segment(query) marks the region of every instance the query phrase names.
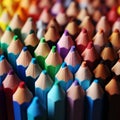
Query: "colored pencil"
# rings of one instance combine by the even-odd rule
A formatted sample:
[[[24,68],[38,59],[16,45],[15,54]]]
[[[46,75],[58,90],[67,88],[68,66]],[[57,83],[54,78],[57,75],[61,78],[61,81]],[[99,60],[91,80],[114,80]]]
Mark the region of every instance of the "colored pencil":
[[[103,99],[104,95],[103,97],[104,93],[102,87],[100,85],[98,80],[96,78],[92,83],[90,87],[86,90],[86,101],[85,105],[86,103],[86,108],[85,119],[88,120],[101,120],[103,116]]]
[[[73,74],[76,73],[76,72],[78,69],[82,61],[82,59],[77,51],[75,46],[72,46],[71,49],[70,49],[68,54],[67,55],[64,60],[68,66],[69,69]]]
[[[66,112],[67,116],[67,120],[84,120],[84,103],[85,93],[84,91],[79,84],[79,82],[75,80],[68,90],[67,91],[67,114]]]
[[[40,39],[44,36],[46,27],[43,23],[42,21],[38,21],[36,24],[37,30],[38,28],[37,33],[37,38]]]
[[[40,17],[39,16],[39,20],[41,20],[46,26],[52,18],[52,16],[50,12],[50,9],[46,7],[42,10]]]
[[[22,40],[23,42],[24,40],[30,32],[30,30],[34,30],[36,33],[36,27],[34,22],[32,18],[30,16],[25,22],[25,23],[22,28],[21,30],[21,34]]]
[[[28,49],[32,56],[34,55],[34,51],[37,46],[39,42],[39,41],[34,30],[30,30],[29,34],[28,34],[24,40],[25,47],[26,45]]]
[[[47,115],[47,95],[53,84],[53,82],[51,78],[49,76],[46,70],[43,70],[39,76],[35,83],[35,95],[39,98],[40,102],[40,103],[45,114]]]
[[[112,27],[112,31],[115,31],[113,30],[118,29],[120,31],[119,27],[120,25],[120,18],[118,16],[118,18],[114,23]]]
[[[57,50],[56,46],[52,46],[52,48],[45,61],[45,68],[52,79],[54,80],[56,78],[54,78],[56,73],[57,73],[62,63],[62,59],[57,51]]]
[[[120,59],[118,59],[118,60],[111,69],[114,73],[115,75],[119,76],[120,74],[120,66],[119,68],[120,64]]]
[[[50,48],[54,45],[56,45],[58,40],[60,36],[59,33],[54,26],[50,26],[52,27],[49,27],[44,36],[46,41],[48,44]]]
[[[35,82],[42,70],[38,64],[36,58],[32,58],[31,61],[28,66],[26,70],[25,69],[26,83],[29,89],[33,94],[34,96],[35,92]]]
[[[7,55],[7,49],[13,38],[14,34],[11,28],[8,26],[5,31],[1,38],[0,45],[1,43],[1,48],[5,55]]]
[[[66,29],[63,34],[57,43],[57,49],[62,58],[64,59],[68,53],[70,49],[74,44],[74,43],[70,35],[69,34],[69,33]]]
[[[22,43],[17,35],[15,35],[12,40],[9,46],[8,45],[7,51],[8,55],[6,56],[8,56],[8,60],[9,62],[12,66],[15,71],[16,69],[16,60],[18,57],[24,45]]]
[[[66,92],[67,90],[71,85],[73,81],[73,75],[69,69],[66,63],[64,62],[63,62],[60,69],[59,70],[55,76],[55,82],[59,82],[59,84]]]
[[[20,78],[21,80],[26,81],[26,78],[25,71],[27,68],[32,58],[32,57],[26,46],[24,47],[23,48],[18,57],[16,61],[17,67],[17,74]]]
[[[111,76],[111,73],[108,67],[105,63],[105,62],[101,60],[100,62],[93,71],[95,78],[103,80],[101,82],[105,85],[109,80]]]
[[[85,90],[89,87],[93,77],[93,75],[88,66],[87,65],[87,64],[84,60],[81,65],[75,74],[75,78],[79,83],[84,90]]]
[[[2,30],[5,31],[7,26],[8,26],[9,23],[11,18],[10,14],[7,9],[3,9],[3,10],[0,17],[0,25]]]
[[[81,55],[83,58],[83,60],[87,62],[88,67],[92,70],[95,68],[99,61],[99,55],[95,49],[95,48],[92,41],[90,42],[89,42],[86,48],[82,53]]]
[[[3,87],[5,95],[5,99],[7,111],[7,119],[10,120],[14,119],[13,107],[12,96],[16,90],[20,82],[20,80],[12,69],[8,72],[8,73],[6,77],[3,82]]]
[[[64,10],[64,7],[61,0],[57,1],[59,0],[57,0],[53,5],[51,9],[51,13],[54,17],[55,16],[60,12]]]
[[[107,103],[108,104],[107,109],[108,109],[107,114],[107,118],[105,118],[111,120],[114,119],[119,120],[120,117],[120,113],[119,109],[120,105],[119,101],[120,99],[120,85],[119,81],[115,78],[112,78],[109,82],[105,87],[105,89],[107,93],[108,100]]]
[[[38,98],[39,97],[34,97],[30,105],[27,110],[27,120],[45,120],[45,117],[41,108],[40,101]]]
[[[102,29],[98,31],[95,35],[93,39],[93,43],[95,48],[98,53],[99,55],[103,49],[105,45],[108,41],[108,40],[105,35],[103,30]]]
[[[34,56],[35,56],[38,62],[42,69],[45,69],[45,60],[48,55],[50,51],[50,49],[47,43],[46,42],[44,37],[42,37],[37,47],[34,52]]]
[[[73,19],[74,20],[72,20],[66,25],[65,30],[67,30],[73,39],[75,39],[79,33],[80,30],[78,26],[77,21]]]
[[[120,33],[118,29],[115,29],[112,33],[109,39],[111,43],[112,44],[114,49],[117,51],[120,49],[119,42],[120,44]]]
[[[60,31],[62,32],[63,31],[65,26],[66,26],[68,22],[68,18],[66,14],[63,12],[59,12],[55,19],[56,19],[56,20],[60,27]]]
[[[77,16],[79,11],[78,6],[78,4],[74,1],[72,1],[66,10],[66,15],[71,18],[74,17],[76,17]]]
[[[110,25],[106,17],[107,16],[102,16],[98,22],[96,26],[96,30],[99,31],[100,29],[104,29],[103,30],[106,36],[109,36],[111,29]]]
[[[27,108],[29,107],[31,100],[33,97],[32,93],[31,93],[27,87],[24,82],[20,82],[18,87],[14,94],[13,95],[13,104],[14,116],[14,120],[27,120]]]
[[[118,58],[117,54],[114,49],[111,43],[112,42],[108,42],[105,46],[101,52],[101,56],[100,54],[101,57],[105,62],[108,67],[111,68],[115,63]]]
[[[75,40],[76,46],[79,53],[81,56],[81,54],[85,49],[90,41],[90,38],[88,32],[85,28],[83,28]]]
[[[10,69],[12,69],[11,65],[9,64],[4,55],[0,55],[0,85],[1,85],[6,76]]]
[[[91,16],[86,16],[79,26],[81,28],[85,28],[88,32],[90,39],[92,38],[95,30],[95,28],[90,17]]]
[[[48,117],[49,120],[65,120],[65,94],[64,90],[60,87],[58,83],[56,83],[56,85],[55,83],[49,92],[48,91],[47,99]]]
[[[12,18],[9,24],[9,25],[13,31],[15,35],[19,35],[18,36],[21,40],[21,29],[23,25],[23,22],[18,14],[15,14]]]

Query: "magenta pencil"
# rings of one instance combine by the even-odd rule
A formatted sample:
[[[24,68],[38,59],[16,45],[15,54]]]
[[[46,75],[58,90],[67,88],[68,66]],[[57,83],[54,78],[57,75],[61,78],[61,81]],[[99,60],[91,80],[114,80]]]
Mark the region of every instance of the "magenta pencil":
[[[13,106],[12,100],[12,96],[16,90],[20,82],[20,80],[12,69],[11,69],[7,75],[3,82],[3,86],[5,95],[5,99],[7,111],[7,115],[8,119],[7,117],[8,120],[13,120],[14,119]]]

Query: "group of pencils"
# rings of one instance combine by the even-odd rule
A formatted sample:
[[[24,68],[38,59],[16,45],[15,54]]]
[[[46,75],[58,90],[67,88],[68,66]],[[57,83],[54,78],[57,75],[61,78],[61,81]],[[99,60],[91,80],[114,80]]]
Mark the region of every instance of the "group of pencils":
[[[0,0],[0,120],[120,120],[120,1],[118,0]]]

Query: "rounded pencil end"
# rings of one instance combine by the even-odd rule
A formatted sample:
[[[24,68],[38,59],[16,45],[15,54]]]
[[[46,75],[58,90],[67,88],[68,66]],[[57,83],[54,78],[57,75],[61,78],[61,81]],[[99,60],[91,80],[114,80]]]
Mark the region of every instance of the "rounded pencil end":
[[[52,52],[55,53],[56,51],[56,46],[52,46]]]
[[[41,43],[45,43],[45,38],[43,36],[40,40]]]
[[[37,96],[35,96],[33,100],[34,100],[35,103],[39,104],[39,100]]]
[[[85,61],[83,61],[81,65],[82,67],[86,67],[87,66],[87,62]]]
[[[31,63],[36,64],[37,62],[36,58],[32,58]]]
[[[4,60],[5,58],[5,56],[3,55],[0,56],[0,61]]]
[[[18,38],[18,36],[16,35],[14,35],[13,39],[16,41]]]
[[[20,82],[19,85],[20,88],[25,88],[25,82]]]
[[[24,52],[28,50],[26,46],[22,48],[24,49],[23,50]]]
[[[68,36],[69,34],[69,33],[66,29],[64,32],[65,36]]]
[[[99,83],[99,80],[97,79],[94,80],[95,83]]]
[[[11,32],[12,30],[10,26],[9,25],[6,29],[6,30]]]
[[[91,49],[93,46],[93,42],[89,42],[87,48],[87,49]]]
[[[82,30],[83,33],[87,33],[87,31],[84,27]]]
[[[14,70],[13,69],[9,70],[9,74],[8,72],[9,75],[14,75]]]
[[[62,64],[62,68],[65,68],[67,65],[64,61]]]
[[[72,46],[70,50],[72,52],[76,50],[75,46]]]
[[[79,84],[79,83],[76,79],[73,83],[74,86],[78,86]]]
[[[48,73],[46,72],[48,71],[44,70],[41,72],[46,75]]]

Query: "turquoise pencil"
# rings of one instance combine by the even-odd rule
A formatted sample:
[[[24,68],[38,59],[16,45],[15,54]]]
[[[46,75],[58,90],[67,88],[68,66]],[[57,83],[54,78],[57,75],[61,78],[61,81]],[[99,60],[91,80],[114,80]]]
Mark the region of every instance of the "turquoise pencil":
[[[34,97],[30,105],[27,110],[27,120],[45,120],[45,117],[41,108],[40,101],[38,97]]]
[[[58,83],[54,84],[53,86],[49,92],[47,96],[47,100],[48,110],[48,119],[51,120],[65,120],[65,93],[63,89],[62,89]]]

